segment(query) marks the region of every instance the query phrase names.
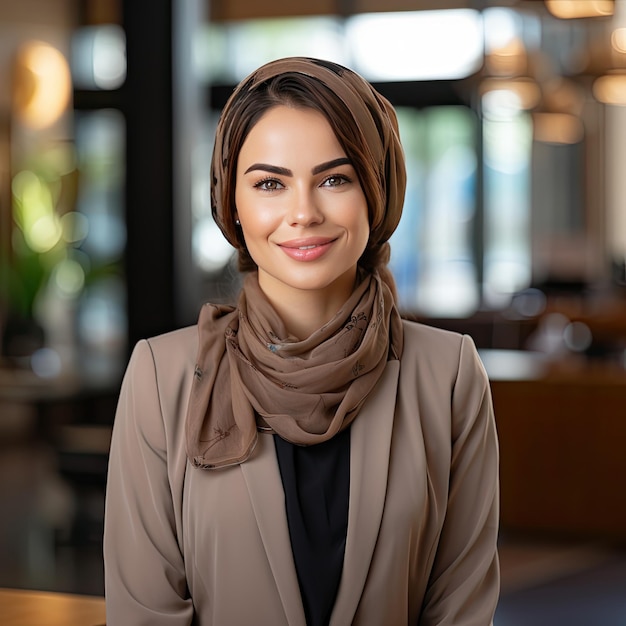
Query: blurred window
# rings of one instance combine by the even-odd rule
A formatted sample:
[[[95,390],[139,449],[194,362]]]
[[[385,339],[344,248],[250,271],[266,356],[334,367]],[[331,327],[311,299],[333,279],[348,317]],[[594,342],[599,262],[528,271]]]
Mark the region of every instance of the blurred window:
[[[352,67],[368,79],[374,81],[459,79],[467,76],[481,68],[483,53],[483,40],[481,16],[478,11],[467,9],[449,9],[441,11],[423,11],[363,14],[350,17],[346,21],[346,42],[350,51]]]
[[[87,217],[89,224],[89,234],[85,240],[84,247],[89,254],[100,262],[107,263],[121,259],[125,245],[124,201],[123,196],[125,172],[125,121],[121,112],[111,109],[101,109],[90,112],[79,111],[75,113],[75,132],[80,174],[80,191],[78,199],[78,209]]]
[[[529,286],[531,281],[531,235],[530,226],[531,204],[531,188],[530,173],[532,142],[532,123],[530,115],[518,107],[514,93],[504,90],[487,93],[483,98],[482,108],[483,120],[484,220],[484,299],[487,304],[495,308],[508,305],[514,293]]]
[[[401,222],[391,241],[392,249],[391,268],[396,278],[401,308],[433,316],[465,316],[475,312],[479,303],[473,235],[476,200],[477,159],[476,149],[478,128],[476,115],[468,108],[459,106],[442,106],[423,109],[398,108],[399,124],[407,162],[407,193]]]
[[[482,62],[483,47],[482,20],[479,12],[467,9],[456,10],[358,14],[347,18],[325,17],[261,19],[207,25],[198,40],[194,57],[197,75],[202,79],[221,82],[238,82],[263,63],[283,56],[302,56],[319,57],[352,67],[369,80],[417,80],[463,78],[478,70]]]
[[[200,33],[194,46],[194,64],[197,78],[208,82],[237,83],[262,64],[277,58],[289,56],[305,56],[322,58],[349,65],[342,19],[332,17],[309,17],[307,18],[283,18],[244,20],[231,23],[208,24]]]
[[[75,111],[75,138],[80,180],[77,209],[86,221],[86,235],[80,247],[88,260],[87,278],[79,309],[78,330],[82,346],[94,354],[98,354],[104,358],[90,360],[90,366],[97,368],[110,361],[109,357],[118,357],[124,355],[126,348],[126,301],[123,271],[123,258],[126,242],[126,231],[124,209],[125,160],[125,121],[121,112],[113,109],[101,109],[93,111]]]
[[[82,89],[93,89],[110,90],[120,88],[126,79],[126,44],[124,30],[119,25],[99,25],[101,26],[84,27],[77,30],[73,37],[71,59],[73,79],[75,87]]]

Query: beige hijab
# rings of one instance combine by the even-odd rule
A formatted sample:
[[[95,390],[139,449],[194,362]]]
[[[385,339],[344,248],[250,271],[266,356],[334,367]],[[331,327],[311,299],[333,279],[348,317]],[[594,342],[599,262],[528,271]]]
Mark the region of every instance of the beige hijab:
[[[247,275],[236,307],[204,305],[198,322],[199,346],[186,423],[187,455],[194,466],[210,469],[243,463],[252,453],[260,430],[272,432],[295,444],[312,445],[330,439],[353,421],[381,375],[388,359],[399,359],[402,351],[402,327],[392,291],[393,281],[389,279],[384,266],[385,254],[377,254],[381,261],[373,272],[360,272],[360,282],[346,303],[328,323],[302,342],[292,337],[259,287],[256,271]],[[359,130],[360,140],[375,171],[376,197],[370,199],[370,249],[385,247],[400,218],[405,186],[404,158],[397,131],[397,121],[391,105],[360,76],[338,65],[306,58],[292,58],[271,62],[258,70],[240,84],[225,107],[217,130],[212,168],[212,206],[214,217],[231,243],[239,248],[242,242],[231,234],[232,209],[228,181],[232,119],[242,93],[252,91],[265,81],[287,73],[311,77],[330,88],[350,111]]]

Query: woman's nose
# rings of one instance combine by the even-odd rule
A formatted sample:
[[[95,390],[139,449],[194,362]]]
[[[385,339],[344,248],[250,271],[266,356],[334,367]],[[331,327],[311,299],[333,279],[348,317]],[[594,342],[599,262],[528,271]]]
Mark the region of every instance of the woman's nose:
[[[288,214],[288,220],[291,225],[300,225],[305,226],[323,222],[323,214],[314,196],[314,193],[308,190],[299,190],[294,192],[290,200],[290,204]]]

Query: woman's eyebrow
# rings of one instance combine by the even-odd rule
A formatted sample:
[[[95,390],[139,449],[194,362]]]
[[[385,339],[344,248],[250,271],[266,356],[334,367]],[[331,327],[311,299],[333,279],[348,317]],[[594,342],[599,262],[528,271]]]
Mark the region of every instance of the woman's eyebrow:
[[[316,166],[312,170],[312,174],[318,174],[341,165],[350,165],[351,161],[346,157],[342,157],[326,162],[322,163]]]
[[[282,167],[268,164],[260,163],[255,163],[246,169],[245,174],[258,170],[285,176],[293,176],[293,172],[289,169]]]
[[[262,171],[285,176],[292,177],[293,173],[290,169],[265,163],[255,163],[247,168],[244,174],[247,174],[253,171]],[[313,167],[311,171],[315,175],[336,167],[343,165],[350,165],[351,161],[346,157],[341,157],[320,164]]]

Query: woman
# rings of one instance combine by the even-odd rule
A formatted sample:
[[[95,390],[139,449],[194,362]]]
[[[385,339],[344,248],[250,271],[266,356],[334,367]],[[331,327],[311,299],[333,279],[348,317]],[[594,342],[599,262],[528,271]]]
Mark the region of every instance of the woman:
[[[247,273],[237,307],[203,306],[197,326],[140,342],[134,350],[122,388],[111,449],[104,544],[108,624],[318,625],[491,624],[499,582],[496,546],[498,515],[497,443],[488,382],[470,338],[401,320],[395,305],[393,280],[386,267],[390,237],[400,219],[406,176],[395,114],[389,103],[358,75],[334,63],[295,57],[266,64],[241,83],[225,107],[217,130],[212,167],[212,203],[215,220],[239,254],[240,268]]]

